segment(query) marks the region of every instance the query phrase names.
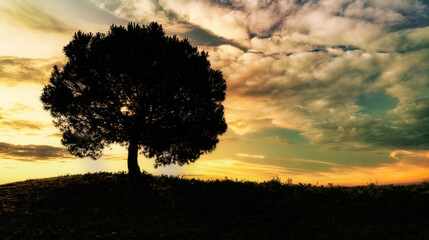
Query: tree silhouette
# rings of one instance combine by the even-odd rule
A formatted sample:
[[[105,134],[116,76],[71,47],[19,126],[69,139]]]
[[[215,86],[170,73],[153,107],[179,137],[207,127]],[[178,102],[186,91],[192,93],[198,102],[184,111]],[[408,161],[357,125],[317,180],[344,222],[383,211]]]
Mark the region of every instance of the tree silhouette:
[[[201,154],[213,151],[218,143],[218,136],[226,131],[223,103],[225,96],[226,84],[221,72],[211,68],[205,51],[200,52],[185,39],[179,40],[176,36],[166,37],[161,25],[153,23],[147,26],[130,23],[127,27],[112,25],[108,34],[75,32],[73,39],[64,49],[68,61],[63,68],[54,65],[49,84],[44,87],[41,97],[45,110],[50,111],[56,125],[63,133],[62,142],[74,156],[99,158],[105,146],[115,143],[128,146],[128,166],[130,179],[135,179],[141,174],[137,159],[139,149],[146,157],[155,158],[155,166],[165,165],[175,163],[181,165],[195,161]]]

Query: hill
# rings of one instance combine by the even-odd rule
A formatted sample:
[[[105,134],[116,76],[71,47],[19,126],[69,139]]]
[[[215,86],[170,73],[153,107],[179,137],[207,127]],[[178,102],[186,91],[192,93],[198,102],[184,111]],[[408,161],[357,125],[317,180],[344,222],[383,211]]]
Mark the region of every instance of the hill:
[[[381,186],[373,185],[352,187],[334,186],[318,186],[303,184],[282,183],[276,179],[261,183],[228,180],[206,181],[144,174],[141,183],[138,187],[129,186],[126,173],[97,173],[95,174],[74,175],[12,183],[0,186],[0,239],[429,239],[429,219],[427,214],[429,207],[429,184],[402,186],[385,185]]]

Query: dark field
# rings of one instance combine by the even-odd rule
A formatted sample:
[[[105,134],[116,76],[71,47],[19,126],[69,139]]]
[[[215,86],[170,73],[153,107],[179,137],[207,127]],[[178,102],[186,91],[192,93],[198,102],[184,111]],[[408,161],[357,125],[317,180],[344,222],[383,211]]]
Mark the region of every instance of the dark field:
[[[373,185],[353,187],[329,186],[317,186],[301,184],[282,184],[277,180],[262,183],[246,182],[237,182],[229,180],[211,181],[189,180],[171,177],[160,177],[144,174],[139,187],[129,187],[126,174],[97,173],[36,180],[0,185],[0,239],[196,239],[402,239],[429,239],[429,183],[401,186],[381,186]]]

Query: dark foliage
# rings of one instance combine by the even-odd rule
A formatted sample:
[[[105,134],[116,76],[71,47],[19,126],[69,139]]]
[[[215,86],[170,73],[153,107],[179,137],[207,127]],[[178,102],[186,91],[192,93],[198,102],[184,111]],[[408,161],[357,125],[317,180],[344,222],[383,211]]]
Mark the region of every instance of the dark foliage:
[[[77,32],[69,44],[63,48],[68,61],[63,68],[54,66],[49,85],[45,86],[41,99],[46,110],[50,111],[57,126],[63,133],[62,142],[72,154],[81,157],[89,156],[95,159],[101,156],[104,146],[114,143],[128,145],[136,165],[137,151],[141,150],[148,157],[156,159],[156,166],[174,163],[183,164],[195,161],[202,154],[214,150],[218,141],[218,135],[226,131],[223,103],[225,96],[226,84],[221,72],[211,69],[206,52],[200,52],[186,40],[165,36],[161,26],[155,23],[145,26],[131,23],[126,27],[112,25],[108,34]]]
[[[27,181],[0,186],[0,239],[191,239],[342,239],[429,239],[429,221],[426,210],[429,209],[429,183],[415,185],[401,186],[388,185],[384,186],[373,185],[352,187],[332,186],[318,186],[303,184],[283,184],[276,180],[261,183],[225,180],[208,181],[190,180],[172,177],[156,177],[144,174],[139,186],[129,186],[126,174],[97,173]]]

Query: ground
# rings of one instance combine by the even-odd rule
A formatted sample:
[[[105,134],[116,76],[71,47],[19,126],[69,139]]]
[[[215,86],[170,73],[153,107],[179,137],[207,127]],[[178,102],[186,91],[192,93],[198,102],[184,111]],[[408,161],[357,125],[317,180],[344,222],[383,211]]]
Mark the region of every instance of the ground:
[[[0,185],[0,239],[209,239],[429,239],[429,219],[427,213],[429,206],[429,183],[404,186],[387,185],[383,186],[372,185],[351,187],[335,186],[318,186],[303,184],[284,183],[279,179],[261,183],[228,180],[206,181],[144,174],[140,183],[131,186],[125,173],[96,173],[35,180]]]

